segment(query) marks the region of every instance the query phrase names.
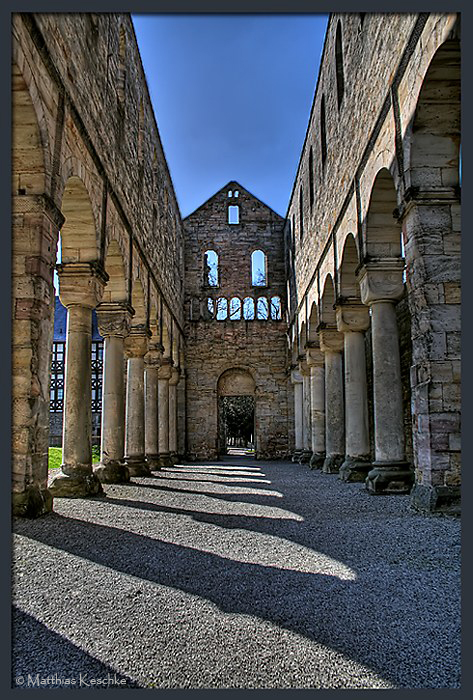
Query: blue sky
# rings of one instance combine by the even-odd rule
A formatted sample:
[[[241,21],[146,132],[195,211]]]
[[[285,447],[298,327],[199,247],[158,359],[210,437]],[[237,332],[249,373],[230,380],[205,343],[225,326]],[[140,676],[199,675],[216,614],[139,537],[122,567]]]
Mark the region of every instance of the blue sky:
[[[182,215],[187,216],[230,180],[235,180],[281,214],[285,215],[306,131],[316,83],[327,22],[327,14],[301,15],[132,15],[138,42],[161,137]]]

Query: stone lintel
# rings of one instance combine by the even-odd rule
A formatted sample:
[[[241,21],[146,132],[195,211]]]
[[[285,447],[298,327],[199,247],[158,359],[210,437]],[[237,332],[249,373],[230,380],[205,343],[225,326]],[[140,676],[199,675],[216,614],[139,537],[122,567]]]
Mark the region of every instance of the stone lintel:
[[[370,305],[377,302],[396,302],[401,298],[404,292],[403,274],[404,268],[404,258],[378,258],[366,262],[357,270],[357,279],[360,285],[361,297],[362,304]]]
[[[61,303],[67,308],[72,305],[77,305],[93,309],[99,304],[104,291],[105,285],[109,278],[103,267],[98,262],[81,262],[77,263],[62,263],[57,266],[59,281],[59,295]]]
[[[344,346],[344,337],[342,333],[335,329],[328,327],[320,331],[319,335],[320,343],[320,348],[323,353],[330,352],[341,352]]]
[[[369,308],[360,302],[355,304],[354,303],[339,305],[336,308],[337,329],[341,332],[365,332],[369,327],[370,323]]]

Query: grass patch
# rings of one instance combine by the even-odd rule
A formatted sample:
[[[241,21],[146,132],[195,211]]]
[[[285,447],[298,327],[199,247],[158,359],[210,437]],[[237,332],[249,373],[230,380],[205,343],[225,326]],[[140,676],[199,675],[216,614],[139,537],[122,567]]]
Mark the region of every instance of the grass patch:
[[[62,463],[62,447],[49,447],[48,465],[48,469],[59,469]],[[97,464],[100,460],[100,450],[98,446],[94,445],[92,448],[92,462]]]

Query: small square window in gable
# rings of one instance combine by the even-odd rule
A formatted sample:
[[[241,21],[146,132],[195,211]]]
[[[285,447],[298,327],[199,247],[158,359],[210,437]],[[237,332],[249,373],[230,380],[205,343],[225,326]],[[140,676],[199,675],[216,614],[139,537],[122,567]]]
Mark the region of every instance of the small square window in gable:
[[[238,224],[240,223],[239,218],[239,206],[237,205],[230,205],[228,208],[228,223],[231,224]]]

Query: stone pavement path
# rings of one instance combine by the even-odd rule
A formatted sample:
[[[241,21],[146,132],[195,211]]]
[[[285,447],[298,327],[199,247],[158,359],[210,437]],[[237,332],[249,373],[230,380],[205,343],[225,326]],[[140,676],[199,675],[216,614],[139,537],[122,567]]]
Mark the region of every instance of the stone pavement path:
[[[13,686],[23,687],[39,678],[51,679],[45,687],[56,687],[66,679],[75,679],[73,687],[89,687],[92,679],[104,681],[99,687],[147,687],[170,688],[439,688],[460,686],[460,522],[453,517],[428,517],[411,513],[407,496],[370,496],[360,484],[343,484],[335,476],[311,471],[304,465],[233,457],[222,462],[192,463],[163,470],[153,478],[136,478],[128,485],[105,485],[107,498],[86,500],[56,499],[54,513],[34,521],[14,521],[14,601]]]

